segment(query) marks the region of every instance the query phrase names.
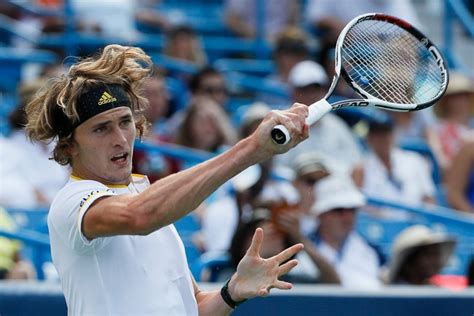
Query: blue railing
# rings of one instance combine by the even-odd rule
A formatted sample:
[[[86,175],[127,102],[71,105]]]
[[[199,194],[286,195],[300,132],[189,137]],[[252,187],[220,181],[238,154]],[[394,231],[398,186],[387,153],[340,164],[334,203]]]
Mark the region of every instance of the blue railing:
[[[444,5],[443,37],[444,39],[443,50],[448,62],[449,66],[458,69],[465,70],[467,67],[460,62],[453,52],[454,47],[456,47],[453,42],[454,27],[454,23],[458,22],[467,35],[472,39],[474,39],[474,19],[472,15],[470,15],[465,3],[461,0],[444,0]]]

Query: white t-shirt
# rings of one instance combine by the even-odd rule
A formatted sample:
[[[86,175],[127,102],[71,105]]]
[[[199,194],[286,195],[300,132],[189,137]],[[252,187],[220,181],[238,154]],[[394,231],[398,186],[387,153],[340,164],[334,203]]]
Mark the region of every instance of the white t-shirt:
[[[338,251],[322,240],[315,241],[315,246],[321,254],[336,270],[341,280],[342,286],[354,289],[374,289],[379,288],[382,284],[379,278],[380,265],[378,256],[375,250],[361,237],[353,231],[347,238],[341,250]],[[299,268],[298,272],[302,275],[314,276],[319,274],[315,266],[306,262]]]
[[[53,262],[59,273],[68,308],[68,315],[198,315],[197,307],[190,273],[187,264],[184,247],[173,225],[166,226],[146,236],[125,235],[97,238],[90,241],[82,233],[81,228],[82,220],[88,208],[100,197],[124,194],[136,194],[145,190],[149,185],[148,178],[134,174],[133,181],[127,186],[107,186],[95,181],[72,178],[58,194],[52,204],[48,218]]]
[[[311,125],[309,134],[311,136],[286,153],[279,155],[275,157],[276,164],[280,167],[293,168],[292,164],[297,157],[301,154],[307,152],[315,151],[327,158],[326,161],[331,172],[351,172],[355,165],[361,162],[362,156],[361,146],[357,142],[355,137],[345,122],[340,118],[333,114],[327,114],[315,124]]]
[[[373,152],[368,153],[364,162],[364,172],[363,191],[370,196],[391,200],[397,202],[415,205],[423,203],[423,197],[433,197],[435,193],[435,186],[430,173],[430,169],[427,162],[417,153],[394,148],[391,153],[392,172],[390,176],[385,166]]]

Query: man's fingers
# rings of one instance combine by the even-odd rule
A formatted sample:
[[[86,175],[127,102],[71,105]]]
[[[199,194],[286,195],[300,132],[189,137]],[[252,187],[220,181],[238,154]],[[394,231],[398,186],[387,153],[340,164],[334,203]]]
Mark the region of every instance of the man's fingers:
[[[288,248],[271,258],[272,259],[276,260],[280,263],[286,261],[298,252],[304,248],[303,244],[299,243],[300,244],[296,244]]]
[[[261,227],[257,228],[253,236],[251,244],[248,250],[247,249],[247,254],[251,256],[258,256],[260,255],[260,251],[263,240],[263,231]]]
[[[292,284],[284,281],[278,280],[277,280],[274,285],[274,289],[275,288],[283,290],[288,290],[292,288]]]
[[[291,270],[298,265],[298,261],[295,259],[293,259],[283,264],[279,267],[278,276],[279,277],[287,273]]]

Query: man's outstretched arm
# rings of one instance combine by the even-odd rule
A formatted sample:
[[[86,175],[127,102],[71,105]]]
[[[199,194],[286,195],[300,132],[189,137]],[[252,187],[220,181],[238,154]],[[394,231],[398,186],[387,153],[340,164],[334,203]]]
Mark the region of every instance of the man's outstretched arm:
[[[308,127],[305,123],[305,119],[308,113],[308,106],[296,104],[287,111],[271,111],[253,134],[240,142],[224,153],[196,166],[165,178],[155,183],[145,191],[137,195],[125,195],[106,197],[97,200],[88,210],[84,217],[82,227],[84,235],[90,239],[103,236],[127,234],[147,234],[167,225],[173,223],[193,210],[206,198],[220,186],[234,176],[251,165],[267,159],[276,154],[285,152],[308,137]],[[272,128],[280,123],[288,128],[292,138],[291,142],[284,146],[274,144],[270,136]]]

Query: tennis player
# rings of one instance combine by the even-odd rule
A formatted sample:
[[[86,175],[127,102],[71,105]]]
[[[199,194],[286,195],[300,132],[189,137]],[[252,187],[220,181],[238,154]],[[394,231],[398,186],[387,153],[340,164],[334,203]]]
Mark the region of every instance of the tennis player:
[[[268,295],[271,288],[290,289],[292,285],[277,279],[297,265],[297,260],[288,260],[304,246],[297,244],[270,258],[260,258],[259,251],[264,231],[257,229],[249,248],[234,274],[220,291],[204,292],[199,289],[188,268],[183,245],[172,223],[190,212],[223,183],[249,166],[288,150],[308,136],[308,126],[304,124],[308,106],[297,104],[287,111],[275,111],[267,115],[256,131],[226,152],[195,167],[170,176],[150,185],[146,177],[131,174],[134,141],[146,133],[147,123],[141,113],[147,102],[140,92],[140,87],[152,69],[151,59],[139,48],[109,45],[98,56],[85,59],[72,66],[67,74],[51,81],[27,107],[28,122],[27,133],[33,141],[58,141],[52,156],[59,164],[71,166],[72,173],[69,181],[52,203],[48,219],[53,262],[59,273],[70,315],[227,315],[241,302],[252,297]],[[276,124],[286,125],[293,139],[287,146],[277,146],[271,141],[270,132]]]

